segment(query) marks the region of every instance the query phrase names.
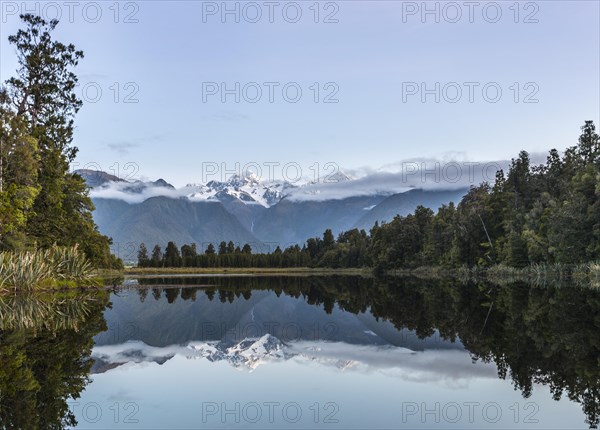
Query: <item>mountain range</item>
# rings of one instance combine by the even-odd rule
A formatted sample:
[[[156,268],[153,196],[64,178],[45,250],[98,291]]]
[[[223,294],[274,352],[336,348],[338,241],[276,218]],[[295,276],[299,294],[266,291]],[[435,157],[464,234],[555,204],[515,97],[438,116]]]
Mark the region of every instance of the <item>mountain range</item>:
[[[212,362],[225,361],[237,368],[252,370],[262,363],[285,360],[299,356],[312,360],[319,358],[335,358],[335,363],[345,366],[357,356],[351,357],[350,351],[388,351],[402,354],[419,351],[464,351],[462,342],[442,339],[437,331],[425,339],[419,338],[414,330],[398,329],[391,322],[374,316],[369,312],[355,314],[343,310],[336,306],[328,314],[322,307],[309,304],[303,296],[295,297],[264,290],[253,291],[251,297],[227,302],[211,300],[200,290],[193,300],[176,299],[171,303],[164,293],[156,300],[149,298],[142,302],[135,288],[120,291],[119,297],[105,313],[108,330],[95,336],[93,357],[95,362],[92,373],[101,373],[126,363],[153,362],[163,364],[178,354],[191,359],[205,359]],[[137,287],[135,282],[129,286]]]
[[[302,245],[308,238],[322,235],[326,228],[331,228],[334,234],[354,228],[369,230],[377,222],[390,221],[396,215],[404,216],[412,212],[420,205],[436,210],[442,205],[451,202],[457,203],[467,191],[465,187],[449,190],[407,188],[401,192],[386,190],[369,191],[359,190],[353,193],[352,186],[356,180],[341,172],[329,178],[326,184],[311,182],[301,184],[282,181],[262,181],[253,174],[232,176],[224,181],[212,181],[202,184],[190,184],[178,189],[162,179],[153,182],[127,181],[99,171],[81,170],[75,172],[82,176],[91,188],[90,194],[96,207],[94,217],[100,232],[112,238],[115,252],[120,253],[126,248],[135,249],[143,242],[150,248],[156,244],[163,246],[170,240],[180,246],[186,243],[195,243],[203,250],[208,244],[231,240],[237,244],[249,243],[256,250],[267,251],[296,244]],[[134,261],[131,250],[127,255],[118,255],[128,262]],[[336,190],[343,190],[337,197]]]

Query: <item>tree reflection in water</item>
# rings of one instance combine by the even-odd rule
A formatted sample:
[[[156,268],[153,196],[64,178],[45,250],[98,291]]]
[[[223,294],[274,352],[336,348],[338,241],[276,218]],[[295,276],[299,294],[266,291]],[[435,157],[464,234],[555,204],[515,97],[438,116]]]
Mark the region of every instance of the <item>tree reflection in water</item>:
[[[90,357],[93,345],[93,336],[107,329],[103,316],[109,297],[108,292],[96,291],[92,293],[60,295],[19,295],[0,298],[0,389],[0,429],[60,429],[77,425],[75,416],[69,409],[68,400],[79,398],[81,392],[89,382],[89,372],[93,363]]]
[[[597,429],[600,419],[600,291],[594,288],[576,287],[549,288],[518,283],[500,286],[449,281],[427,281],[411,278],[395,278],[387,279],[336,276],[330,277],[197,278],[171,279],[139,279],[141,285],[161,285],[152,289],[155,299],[161,298],[161,287],[171,304],[180,293],[171,290],[171,284],[198,285],[214,284],[214,287],[202,289],[210,300],[217,299],[223,302],[249,299],[253,290],[269,290],[305,300],[309,304],[321,306],[329,314],[336,305],[342,310],[353,313],[370,312],[375,317],[390,321],[399,330],[405,329],[412,330],[422,339],[434,335],[437,329],[442,339],[454,341],[459,338],[474,360],[497,363],[500,379],[510,378],[514,386],[526,398],[532,395],[533,384],[543,384],[549,387],[555,401],[565,395],[571,400],[581,404],[589,426]],[[193,299],[198,289],[188,289],[179,296],[184,300]]]
[[[508,378],[524,397],[530,397],[534,383],[547,385],[556,401],[563,395],[580,404],[591,428],[598,425],[600,413],[600,291],[587,288],[541,288],[519,283],[501,287],[481,284],[462,284],[451,281],[426,281],[414,279],[382,279],[338,276],[330,277],[248,277],[139,279],[139,302],[162,301],[167,308],[181,301],[194,301],[204,295],[211,301],[232,302],[250,300],[254,291],[268,291],[301,299],[330,313],[335,307],[354,314],[369,312],[376,318],[390,321],[398,330],[411,329],[421,338],[432,336],[437,330],[443,339],[461,341],[474,360],[497,363],[500,378]],[[109,304],[108,292],[95,292],[86,294],[0,297],[0,428],[13,429],[63,428],[76,425],[75,417],[69,410],[67,400],[77,398],[88,382],[94,336],[108,329],[102,313]]]

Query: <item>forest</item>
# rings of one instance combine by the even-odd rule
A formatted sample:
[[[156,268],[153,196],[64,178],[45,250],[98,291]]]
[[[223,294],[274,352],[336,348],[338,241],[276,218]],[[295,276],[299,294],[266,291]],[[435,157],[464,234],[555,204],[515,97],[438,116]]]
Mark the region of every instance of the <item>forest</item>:
[[[600,260],[600,138],[592,121],[585,121],[576,145],[570,147],[562,154],[556,149],[550,150],[545,165],[532,165],[529,154],[524,150],[513,160],[507,172],[498,171],[493,184],[485,183],[472,187],[459,203],[441,206],[437,211],[420,206],[409,216],[397,216],[388,223],[375,224],[369,232],[355,229],[341,233],[336,239],[330,229],[326,230],[322,237],[309,238],[303,246],[277,247],[273,252],[253,254],[249,243],[240,247],[232,242],[221,242],[216,250],[212,243],[204,250],[198,251],[195,244],[184,245],[179,249],[175,243],[169,242],[164,251],[157,245],[149,252],[144,243],[139,246],[138,263],[139,267],[287,267],[372,268],[378,271],[429,266],[454,267],[485,267],[500,265],[521,268],[534,264],[582,264]]]

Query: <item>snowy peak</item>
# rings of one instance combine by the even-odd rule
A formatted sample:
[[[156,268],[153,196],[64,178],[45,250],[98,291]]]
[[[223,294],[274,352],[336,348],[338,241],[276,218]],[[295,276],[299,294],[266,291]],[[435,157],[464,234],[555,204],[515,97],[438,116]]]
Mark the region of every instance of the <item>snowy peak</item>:
[[[261,364],[271,361],[275,361],[288,359],[290,355],[285,353],[283,348],[284,346],[280,340],[270,334],[266,334],[260,338],[248,338],[230,347],[226,347],[224,343],[190,345],[189,348],[199,355],[213,361],[227,360],[232,366],[238,368],[244,367],[252,370],[256,369]]]
[[[324,183],[336,183],[350,181],[354,179],[354,178],[346,174],[340,170],[337,170],[336,172],[330,175],[327,175],[323,180]]]
[[[191,343],[186,346],[174,346],[162,348],[150,346],[140,341],[130,341],[120,345],[112,345],[95,347],[92,356],[95,362],[92,373],[101,373],[130,362],[136,363],[153,362],[161,365],[177,355],[183,356],[189,359],[205,359],[211,362],[227,361],[232,367],[252,371],[262,364],[275,361],[281,361],[289,359],[296,354],[285,351],[285,345],[277,338],[268,333],[259,338],[247,338],[237,343],[222,341],[213,342]]]
[[[230,189],[239,190],[243,188],[251,188],[255,187],[259,185],[259,181],[256,175],[252,174],[247,176],[243,176],[236,174],[232,176],[226,181],[222,182],[213,180],[208,182],[206,185],[207,187],[212,189],[221,190]]]
[[[266,207],[270,207],[276,204],[287,195],[288,191],[297,187],[285,181],[280,181],[262,182],[253,172],[249,172],[244,176],[236,174],[225,181],[210,181],[205,184],[190,184],[186,187],[193,190],[187,196],[192,200],[202,200],[228,202],[236,199],[245,204],[257,204]]]
[[[254,187],[259,185],[259,180],[256,174],[249,172],[244,176],[236,174],[230,177],[226,184],[231,187],[237,188],[237,189],[245,187]]]
[[[211,181],[203,185],[189,185],[196,188],[198,190],[189,197],[199,199],[227,201],[233,197],[247,204],[259,204],[265,207],[270,207],[278,203],[284,198],[293,194],[313,194],[319,192],[318,185],[337,184],[354,180],[354,178],[339,170],[324,177],[319,181],[298,182],[293,184],[285,180],[263,181],[254,173],[249,171],[244,175],[234,174],[225,182]]]
[[[261,365],[278,363],[290,360],[309,363],[317,363],[344,371],[384,364],[388,367],[394,367],[410,359],[418,353],[404,347],[348,344],[343,342],[299,341],[284,343],[273,335],[266,334],[261,337],[248,338],[236,343],[226,341],[192,342],[186,345],[175,345],[164,347],[152,347],[140,341],[129,341],[124,344],[95,346],[91,355],[95,362],[91,373],[102,373],[128,363],[154,363],[162,365],[177,356],[192,360],[206,360],[212,363],[225,362],[237,369],[251,372]]]

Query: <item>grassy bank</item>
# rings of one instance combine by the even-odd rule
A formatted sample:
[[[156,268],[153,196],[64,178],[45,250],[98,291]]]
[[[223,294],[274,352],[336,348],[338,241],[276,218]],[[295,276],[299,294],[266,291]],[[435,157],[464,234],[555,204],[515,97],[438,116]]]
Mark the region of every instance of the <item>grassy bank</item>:
[[[451,268],[439,266],[425,266],[409,269],[396,269],[385,272],[386,276],[404,277],[409,276],[424,279],[454,279],[460,282],[475,281],[475,282],[486,281],[501,285],[517,282],[524,282],[541,286],[582,286],[600,288],[600,263],[588,263],[577,265],[551,264],[534,264],[521,269],[503,265],[469,268],[465,266],[458,268]],[[232,275],[281,276],[326,276],[339,275],[372,276],[374,271],[370,268],[342,268],[338,269],[301,267],[297,268],[258,268],[254,267],[244,268],[143,268],[131,267],[121,271],[99,271],[101,276],[144,276],[149,277],[183,275]]]
[[[225,274],[230,275],[242,274],[247,275],[268,275],[311,276],[344,275],[358,275],[365,276],[371,274],[371,269],[365,268],[348,268],[344,269],[314,268],[303,267],[299,268],[254,268],[250,267],[246,268],[141,268],[133,267],[124,269],[123,274],[128,275],[173,275],[177,274],[198,275],[210,275],[217,274],[221,275]],[[113,275],[114,273],[106,271],[105,275]]]
[[[94,284],[95,273],[92,265],[78,247],[61,247],[55,246],[48,249],[20,252],[16,253],[6,252],[0,253],[0,292],[9,292],[28,291],[44,289],[77,287]]]

